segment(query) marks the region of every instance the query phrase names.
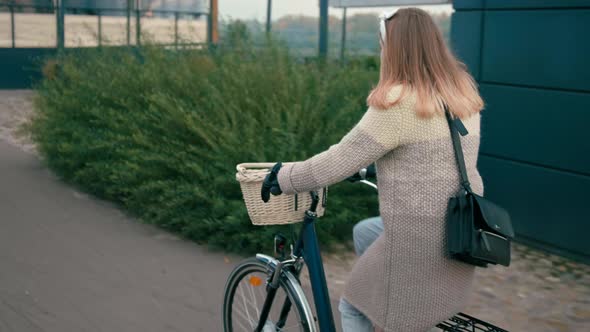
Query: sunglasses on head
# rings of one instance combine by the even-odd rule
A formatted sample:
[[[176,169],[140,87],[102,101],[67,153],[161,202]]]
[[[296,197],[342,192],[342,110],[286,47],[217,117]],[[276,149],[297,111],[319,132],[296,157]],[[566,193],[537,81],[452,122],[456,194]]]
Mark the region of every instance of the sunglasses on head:
[[[396,11],[391,11],[393,12],[385,12],[380,15],[380,34],[381,40],[384,46],[386,43],[386,22],[392,18],[395,15]]]

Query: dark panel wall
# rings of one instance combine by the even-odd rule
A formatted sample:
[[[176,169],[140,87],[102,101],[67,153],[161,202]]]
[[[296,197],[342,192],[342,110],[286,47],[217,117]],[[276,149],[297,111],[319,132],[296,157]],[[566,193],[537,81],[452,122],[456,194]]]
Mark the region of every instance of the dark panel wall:
[[[480,83],[480,90],[486,103],[486,109],[483,113],[482,134],[483,139],[481,149],[482,153],[516,161],[529,163],[580,174],[590,174],[590,131],[588,127],[590,119],[590,94],[586,93],[540,89],[540,88],[517,87],[485,83]],[[590,191],[587,195],[590,200]]]
[[[30,89],[41,77],[42,59],[55,55],[57,49],[53,48],[0,48],[0,89]]]
[[[483,20],[483,13],[480,11],[457,11],[452,15],[451,37],[452,43],[461,60],[467,65],[471,73],[476,80],[479,80],[480,76],[480,63],[482,42],[481,33],[481,27]]]
[[[590,233],[590,132],[587,128],[590,121],[590,0],[455,0],[451,36],[453,50],[466,64],[478,82],[486,104],[482,119],[482,142],[479,166],[486,186],[486,195],[510,210],[518,237],[521,241],[589,262],[590,258],[590,241],[585,241],[582,235]]]
[[[587,235],[590,230],[587,220],[580,218],[588,213],[588,196],[579,194],[586,192],[590,185],[589,177],[524,163],[492,157],[482,154],[479,161],[479,167],[485,182],[485,195],[498,204],[509,210],[517,233],[517,239],[534,241],[534,243],[550,250],[568,254],[587,261],[588,248]]]
[[[575,9],[499,11],[490,10],[485,13],[484,33],[482,53],[482,75],[486,81],[513,84],[590,92],[590,66],[588,62],[590,54],[590,8],[586,9]]]
[[[58,52],[56,48],[0,48],[0,89],[32,89],[42,78],[43,66],[47,59],[55,59]],[[99,48],[66,48],[63,52],[83,57],[86,53],[99,52],[107,47]],[[136,47],[118,46],[107,46],[110,48],[116,48],[129,49],[129,51],[138,54]]]

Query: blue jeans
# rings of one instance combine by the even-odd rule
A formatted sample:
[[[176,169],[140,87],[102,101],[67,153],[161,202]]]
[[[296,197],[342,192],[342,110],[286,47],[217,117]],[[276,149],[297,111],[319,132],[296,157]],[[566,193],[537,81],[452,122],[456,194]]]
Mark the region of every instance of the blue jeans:
[[[372,218],[366,219],[356,224],[353,229],[353,240],[357,256],[362,255],[366,250],[377,238],[383,231],[383,223],[381,217],[376,217]],[[373,332],[374,330],[373,325],[369,319],[343,298],[340,298],[339,309],[341,313],[342,326],[343,332]]]

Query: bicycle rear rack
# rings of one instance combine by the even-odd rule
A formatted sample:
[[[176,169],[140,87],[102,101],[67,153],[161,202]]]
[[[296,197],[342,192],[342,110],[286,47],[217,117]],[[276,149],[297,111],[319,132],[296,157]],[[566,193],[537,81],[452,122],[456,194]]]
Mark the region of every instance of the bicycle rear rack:
[[[438,324],[437,327],[444,331],[453,332],[481,332],[479,331],[488,332],[508,332],[508,331],[495,326],[491,324],[476,318],[463,313],[460,313],[444,322]]]

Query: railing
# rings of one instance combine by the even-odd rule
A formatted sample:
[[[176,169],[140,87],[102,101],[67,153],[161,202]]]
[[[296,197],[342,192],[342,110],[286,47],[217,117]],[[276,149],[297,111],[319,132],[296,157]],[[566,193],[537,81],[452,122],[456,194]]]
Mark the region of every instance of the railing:
[[[66,47],[66,14],[82,11],[93,14],[88,16],[96,16],[97,32],[97,46],[102,46],[104,41],[104,25],[103,18],[107,17],[112,18],[116,17],[121,18],[125,18],[126,28],[126,39],[124,43],[119,43],[119,45],[132,45],[131,34],[132,19],[135,18],[135,45],[140,45],[142,37],[142,19],[154,19],[166,20],[165,16],[174,18],[173,25],[174,37],[172,43],[156,43],[164,46],[195,45],[202,45],[211,42],[212,35],[211,26],[211,20],[209,12],[196,10],[194,11],[162,10],[141,8],[139,0],[127,0],[125,4],[121,4],[126,8],[103,8],[61,5],[62,1],[54,1],[58,4],[52,5],[40,5],[16,3],[14,0],[4,1],[0,0],[0,15],[7,12],[9,13],[10,29],[10,48],[17,48],[17,42],[15,17],[27,10],[33,10],[25,14],[47,14],[55,13],[56,45],[57,49],[62,49]],[[192,22],[199,22],[201,17],[205,17],[206,35],[203,41],[189,42],[180,39],[179,32],[179,23],[182,19],[190,16]],[[68,18],[74,17],[77,15],[68,15]],[[112,13],[120,13],[121,15],[112,15]],[[154,17],[144,16],[148,13]]]

